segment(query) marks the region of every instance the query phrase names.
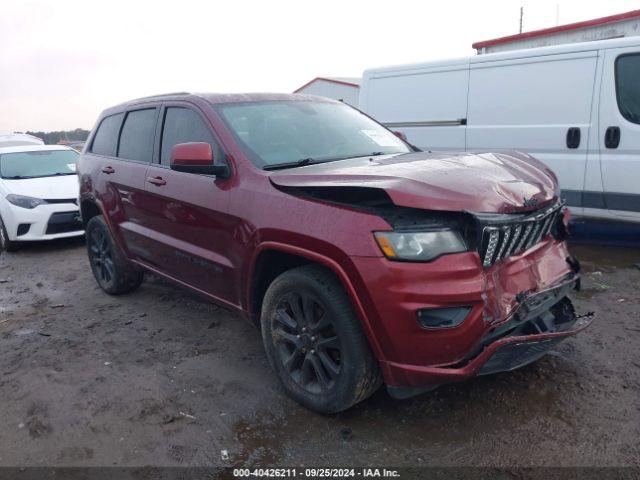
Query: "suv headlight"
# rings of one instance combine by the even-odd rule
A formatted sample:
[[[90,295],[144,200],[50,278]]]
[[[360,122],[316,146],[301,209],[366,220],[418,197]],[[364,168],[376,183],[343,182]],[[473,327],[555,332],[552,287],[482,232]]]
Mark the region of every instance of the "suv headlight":
[[[44,200],[40,199],[21,195],[10,194],[6,196],[7,201],[16,206],[28,209],[32,209],[40,205],[48,203]]]
[[[464,252],[467,251],[467,247],[462,237],[457,231],[451,230],[438,230],[440,231],[417,232],[374,232],[376,240],[382,251],[386,257],[393,260],[416,261],[430,261],[444,254]]]

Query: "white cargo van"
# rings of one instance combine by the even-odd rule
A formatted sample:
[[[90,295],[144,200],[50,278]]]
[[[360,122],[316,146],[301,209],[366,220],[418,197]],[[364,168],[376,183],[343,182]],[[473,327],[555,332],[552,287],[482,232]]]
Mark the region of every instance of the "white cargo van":
[[[549,165],[559,178],[563,196],[576,215],[640,222],[640,37],[626,38],[482,55],[456,60],[372,69],[364,71],[358,107],[390,128],[403,132],[410,142],[423,149],[482,151],[512,149],[525,151]]]

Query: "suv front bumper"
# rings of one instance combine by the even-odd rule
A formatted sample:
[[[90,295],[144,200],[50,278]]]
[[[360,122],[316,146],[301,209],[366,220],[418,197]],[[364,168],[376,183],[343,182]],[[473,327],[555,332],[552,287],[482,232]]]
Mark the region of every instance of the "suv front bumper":
[[[366,290],[361,297],[365,306],[370,336],[385,382],[392,393],[398,396],[409,396],[444,384],[499,371],[511,370],[535,361],[561,340],[578,332],[590,324],[587,319],[577,318],[567,297],[568,292],[579,285],[578,265],[572,260],[564,242],[548,237],[533,248],[483,269],[477,253],[470,252],[443,256],[430,263],[391,262],[385,259],[357,258],[355,264]],[[463,307],[470,312],[461,324],[447,328],[422,328],[416,314],[420,309],[439,308]]]
[[[418,367],[390,363],[390,368],[400,368],[415,386],[411,387],[401,387],[387,386],[390,394],[397,398],[406,398],[435,388],[442,384],[464,380],[476,376],[514,370],[538,360],[567,337],[574,335],[589,326],[592,320],[592,315],[578,318],[570,301],[566,295],[578,280],[577,275],[572,276],[554,287],[527,297],[512,317],[486,336],[467,358],[455,365],[443,367]]]

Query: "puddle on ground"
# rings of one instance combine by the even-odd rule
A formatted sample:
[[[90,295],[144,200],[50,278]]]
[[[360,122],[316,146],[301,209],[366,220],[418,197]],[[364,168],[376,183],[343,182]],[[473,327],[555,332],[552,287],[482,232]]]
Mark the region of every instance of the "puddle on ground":
[[[609,272],[622,268],[640,268],[635,265],[640,265],[640,248],[631,248],[583,245],[570,245],[569,251],[581,262],[582,266],[586,272],[601,270]]]

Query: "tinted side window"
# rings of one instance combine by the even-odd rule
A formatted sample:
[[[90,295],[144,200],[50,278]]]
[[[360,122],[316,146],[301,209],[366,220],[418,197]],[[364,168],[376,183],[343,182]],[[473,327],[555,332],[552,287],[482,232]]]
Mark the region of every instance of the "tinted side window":
[[[161,164],[169,166],[172,147],[179,143],[198,142],[205,142],[211,144],[214,156],[214,161],[217,163],[223,162],[224,158],[221,150],[216,143],[210,130],[198,113],[191,109],[179,107],[170,107],[165,110],[165,114],[162,137],[161,154]]]
[[[121,113],[104,118],[100,124],[95,135],[92,145],[91,152],[100,155],[114,156],[115,153],[118,135],[123,116],[123,114]]]
[[[127,115],[122,129],[118,151],[118,157],[143,162],[150,162],[152,156],[154,136],[156,121],[156,108],[149,109],[130,111]]]
[[[630,55],[624,55],[617,58],[615,67],[616,81],[616,87],[618,106],[621,113],[626,119],[634,123],[640,123],[640,54],[634,54]]]

